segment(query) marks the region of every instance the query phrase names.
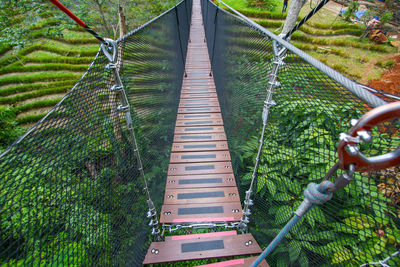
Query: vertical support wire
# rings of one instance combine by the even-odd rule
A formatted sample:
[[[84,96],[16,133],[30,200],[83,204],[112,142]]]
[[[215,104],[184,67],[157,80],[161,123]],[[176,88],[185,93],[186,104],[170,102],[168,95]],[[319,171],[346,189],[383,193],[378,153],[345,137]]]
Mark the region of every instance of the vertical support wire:
[[[162,241],[162,238],[160,234],[159,222],[157,216],[157,212],[153,202],[150,195],[144,171],[140,153],[138,148],[137,141],[136,137],[134,132],[132,119],[130,111],[130,105],[123,85],[121,80],[117,66],[117,56],[118,50],[117,43],[113,40],[107,39],[108,43],[112,45],[113,50],[112,57],[107,56],[107,51],[105,53],[110,62],[106,67],[106,69],[113,71],[114,80],[115,84],[110,88],[110,91],[117,91],[119,99],[122,104],[117,107],[117,111],[124,112],[127,126],[129,134],[137,160],[137,164],[144,187],[144,189],[149,210],[146,217],[150,219],[149,227],[150,225],[152,228],[152,234],[155,238],[156,241]],[[103,46],[102,48],[104,53],[106,48]]]
[[[217,36],[216,34],[217,30],[218,18],[218,10],[220,9],[216,9],[216,11],[214,19],[214,30],[213,45],[212,50],[211,63],[210,61],[211,67],[213,63],[215,50],[215,45],[216,41],[215,41]],[[212,76],[212,66],[211,68],[210,73],[209,75]]]
[[[187,25],[190,26],[190,23],[188,14],[187,1],[186,0],[184,1],[185,9],[185,14],[187,22]]]
[[[208,33],[207,35],[208,29],[208,13],[209,7],[208,0],[204,0],[205,4],[206,13],[205,16],[205,20],[204,20],[206,24],[205,23],[204,29],[205,27],[205,35],[207,38]],[[206,37],[204,40],[204,42],[206,42]]]
[[[181,39],[181,33],[179,19],[178,15],[178,11],[177,7],[175,7],[176,19],[178,34],[179,44],[181,56],[183,66],[184,70],[184,76],[187,77],[187,75],[185,65],[185,58],[183,52],[182,44]]]
[[[269,110],[270,112],[271,107],[275,105],[275,103],[272,99],[275,87],[281,86],[277,80],[278,74],[280,67],[285,64],[283,60],[286,56],[286,48],[279,49],[276,41],[273,41],[273,48],[274,54],[273,63],[273,67],[269,75],[269,79],[266,100],[264,101],[264,105],[262,115],[263,126],[259,142],[259,145],[256,160],[252,175],[251,183],[248,190],[246,192],[243,211],[243,216],[239,225],[239,229],[243,232],[247,231],[247,226],[249,222],[249,217],[251,214],[250,208],[253,204],[251,197],[253,187],[258,177],[258,170],[262,148],[264,144],[264,136],[268,120]]]

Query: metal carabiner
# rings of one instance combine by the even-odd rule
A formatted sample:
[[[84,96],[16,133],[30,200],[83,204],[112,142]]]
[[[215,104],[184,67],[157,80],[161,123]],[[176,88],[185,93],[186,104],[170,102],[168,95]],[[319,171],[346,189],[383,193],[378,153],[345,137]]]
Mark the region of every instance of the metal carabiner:
[[[383,122],[394,120],[400,118],[400,102],[395,102],[374,109],[368,112],[351,128],[347,134],[341,134],[340,141],[338,146],[339,166],[342,169],[348,170],[352,163],[355,167],[355,171],[359,172],[383,169],[398,165],[400,164],[400,147],[386,154],[377,156],[369,157],[365,156],[358,148],[356,145],[362,142],[368,142],[372,139],[370,131],[374,127]]]

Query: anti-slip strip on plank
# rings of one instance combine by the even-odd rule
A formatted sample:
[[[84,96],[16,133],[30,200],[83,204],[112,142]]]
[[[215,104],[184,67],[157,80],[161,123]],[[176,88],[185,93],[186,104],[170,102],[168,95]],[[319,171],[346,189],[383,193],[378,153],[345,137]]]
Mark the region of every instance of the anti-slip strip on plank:
[[[214,232],[206,233],[194,234],[174,236],[166,236],[165,238],[166,242],[168,240],[183,240],[194,239],[212,237],[233,236],[237,235],[237,232],[232,230],[233,231]]]
[[[198,102],[202,102],[217,101],[217,98],[195,98],[191,99],[181,99],[181,103],[189,103]]]
[[[169,176],[167,177],[166,188],[167,189],[179,188],[183,189],[194,188],[202,188],[225,187],[235,187],[236,185],[234,177],[232,173],[222,174],[215,174],[207,175],[201,174],[197,175]]]
[[[224,128],[223,126],[194,126],[192,127],[175,127],[174,133],[177,134],[200,134],[219,133],[225,133]]]
[[[176,126],[181,126],[179,127],[186,126],[223,126],[223,122],[222,119],[216,118],[211,118],[211,114],[203,114],[197,115],[193,114],[192,116],[187,117],[184,119],[177,119],[176,124]]]
[[[204,102],[192,103],[181,103],[179,104],[179,108],[202,108],[215,107],[219,107],[219,102],[215,101],[206,101],[208,102],[202,101]]]
[[[188,208],[178,208],[178,215],[192,215],[197,214],[195,215],[202,214],[216,214],[214,213],[220,214],[224,212],[223,206],[212,206],[208,207],[204,207]]]
[[[174,137],[174,142],[193,142],[212,141],[226,141],[226,134],[224,133],[214,133],[204,134],[194,133],[192,134],[175,134]]]
[[[176,224],[179,223],[185,224],[188,223],[212,222],[227,222],[240,221],[242,214],[242,210],[240,202],[236,201],[237,202],[223,202],[204,204],[206,203],[196,204],[174,205],[164,205],[162,206],[160,223]]]
[[[207,188],[185,189],[166,189],[164,199],[164,204],[172,204],[181,205],[188,204],[211,203],[236,202],[240,201],[237,189],[236,187],[222,187],[218,188]]]
[[[228,173],[232,173],[232,168],[231,163],[232,162],[229,161],[225,162],[202,163],[188,163],[174,164],[170,164],[168,170],[168,175],[175,176],[183,175],[198,174],[213,174]]]
[[[209,125],[215,123],[212,121],[208,120],[206,121],[187,121],[183,122],[183,125],[187,126],[196,125]]]
[[[181,94],[181,95],[183,94],[187,95],[188,94],[204,94],[208,93],[212,94],[216,94],[216,90],[212,88],[206,87],[208,88],[197,88],[193,89],[189,88],[182,89]]]
[[[223,240],[212,240],[212,241],[192,242],[181,244],[181,251],[182,253],[193,252],[200,252],[210,250],[225,249]]]
[[[180,121],[194,120],[207,119],[217,120],[222,122],[222,118],[221,114],[217,113],[203,113],[199,114],[178,114],[177,117],[177,123]],[[177,126],[179,126],[178,124]]]
[[[216,107],[210,107],[198,108],[200,107],[194,108],[178,108],[178,114],[183,114],[200,113],[214,113],[212,112],[220,113],[221,111],[219,106],[214,106]]]
[[[215,131],[214,127],[179,127],[175,128],[175,130],[176,133],[180,132],[183,133],[187,133],[200,132],[198,133],[212,131],[216,132],[216,129]],[[219,126],[218,128],[221,129]],[[218,127],[215,127],[216,128]]]
[[[230,156],[229,151],[225,150],[227,151],[218,151],[196,152],[185,152],[171,153],[170,159],[170,163],[181,163],[202,162],[212,162],[225,161],[229,161],[231,160]]]
[[[222,184],[223,180],[222,178],[204,178],[202,179],[192,179],[180,180],[179,179],[178,184],[182,185],[186,185],[191,184],[191,185],[196,184],[208,184],[213,183]]]
[[[204,97],[216,99],[217,98],[217,94],[216,93],[206,92],[190,92],[188,93],[184,92],[186,93],[181,93],[181,99],[187,99],[204,98]]]
[[[214,141],[210,142],[197,142],[177,143],[173,143],[172,146],[172,152],[183,152],[204,151],[215,151],[228,150],[228,145],[226,141]]]

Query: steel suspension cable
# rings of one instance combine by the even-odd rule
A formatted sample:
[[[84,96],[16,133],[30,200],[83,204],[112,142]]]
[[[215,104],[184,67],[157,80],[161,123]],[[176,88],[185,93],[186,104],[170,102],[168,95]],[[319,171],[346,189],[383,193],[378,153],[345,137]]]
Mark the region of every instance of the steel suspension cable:
[[[365,88],[346,77],[317,60],[280,37],[272,33],[234,9],[222,1],[220,0],[218,2],[222,4],[228,8],[232,13],[221,9],[221,11],[242,21],[260,32],[266,36],[278,42],[280,46],[287,48],[290,52],[295,54],[316,68],[324,73],[329,77],[333,79],[340,84],[346,88],[355,95],[359,98],[367,103],[371,106],[376,107],[387,104],[385,101],[366,90]]]
[[[284,36],[285,41],[286,40],[298,29],[309,19],[317,12],[327,3],[330,1],[328,0],[323,0],[312,10],[296,25]]]
[[[48,0],[52,3],[58,8],[62,11],[72,19],[79,25],[85,29],[85,30],[91,34],[103,44],[108,46],[109,44],[101,37],[91,28],[88,26],[72,12],[70,10],[57,0]]]

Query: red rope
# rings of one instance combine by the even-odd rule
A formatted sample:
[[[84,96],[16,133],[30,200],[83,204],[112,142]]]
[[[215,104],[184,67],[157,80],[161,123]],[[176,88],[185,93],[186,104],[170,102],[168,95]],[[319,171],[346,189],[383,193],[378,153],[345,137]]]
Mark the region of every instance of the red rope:
[[[55,5],[66,14],[82,27],[86,27],[86,24],[75,15],[67,8],[57,0],[48,0],[51,2]]]

